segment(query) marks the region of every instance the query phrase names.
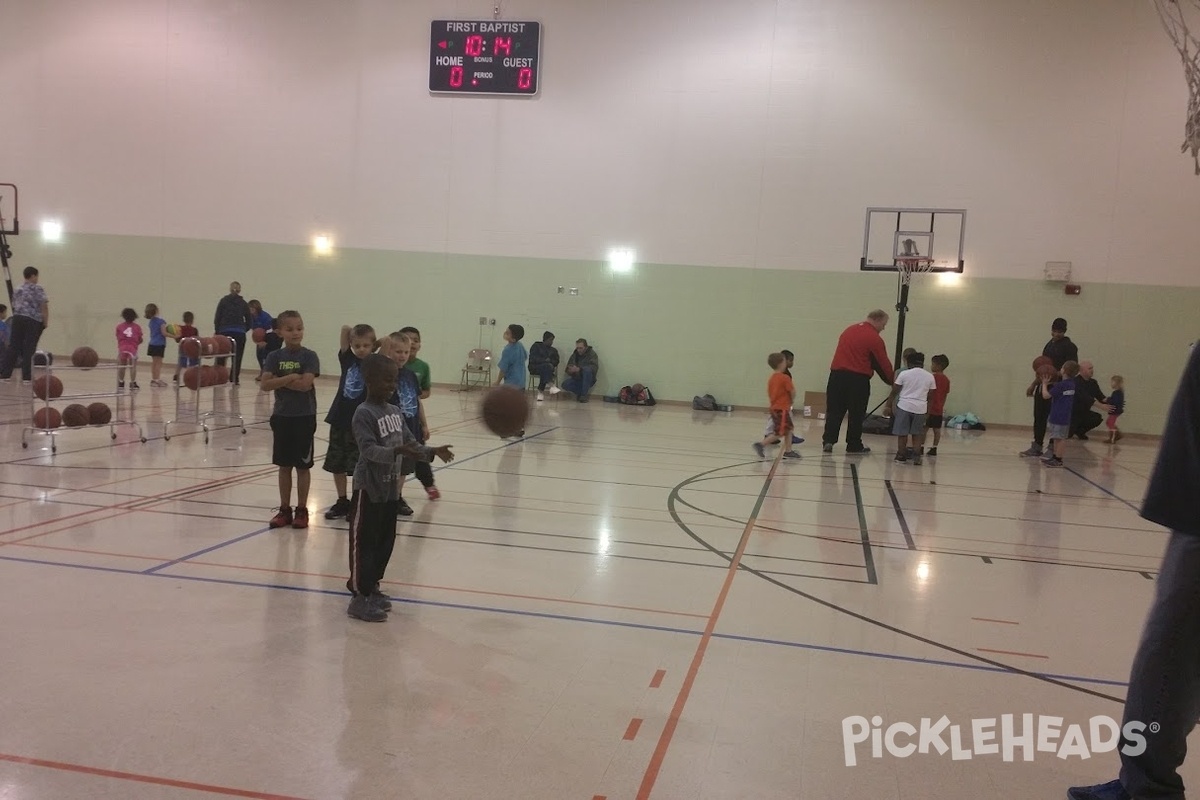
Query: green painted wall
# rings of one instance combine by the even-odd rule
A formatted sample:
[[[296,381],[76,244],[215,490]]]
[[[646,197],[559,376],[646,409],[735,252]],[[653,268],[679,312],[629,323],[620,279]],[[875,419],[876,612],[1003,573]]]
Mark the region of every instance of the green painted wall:
[[[823,390],[837,333],[875,307],[894,308],[896,283],[891,275],[642,264],[628,275],[613,275],[603,263],[346,249],[318,259],[307,247],[144,237],[74,234],[60,244],[42,244],[37,236],[14,238],[14,274],[26,263],[38,264],[51,299],[53,324],[43,341],[56,353],[87,343],[108,357],[115,355],[114,330],[121,307],[157,302],[170,322],[179,320],[184,309],[195,311],[202,332],[209,334],[214,306],[231,280],[241,280],[246,298],[260,298],[269,312],[296,307],[306,318],[306,343],[333,369],[339,327],[346,323],[368,322],[383,333],[410,323],[421,329],[436,382],[455,382],[468,350],[480,344],[479,316],[496,318],[498,325],[483,331],[483,346],[499,350],[503,326],[514,321],[527,327],[527,344],[551,328],[564,355],[579,335],[591,340],[602,360],[599,388],[608,394],[633,381],[649,384],[661,399],[687,399],[706,392],[735,405],[765,406],[766,354],[785,347],[797,352],[795,375],[798,391]],[[906,344],[951,357],[949,413],[972,410],[988,423],[1025,424],[1030,416],[1024,389],[1032,375],[1029,365],[1047,338],[1050,319],[1065,315],[1083,357],[1093,359],[1104,386],[1113,371],[1126,376],[1129,409],[1122,426],[1131,432],[1159,433],[1190,342],[1200,335],[1200,288],[1087,284],[1079,297],[1065,297],[1060,287],[1036,281],[965,278],[955,287],[930,277],[918,279],[912,290]],[[558,286],[579,288],[579,296],[557,293]],[[892,351],[895,321],[884,334]],[[876,380],[876,400],[887,390]]]

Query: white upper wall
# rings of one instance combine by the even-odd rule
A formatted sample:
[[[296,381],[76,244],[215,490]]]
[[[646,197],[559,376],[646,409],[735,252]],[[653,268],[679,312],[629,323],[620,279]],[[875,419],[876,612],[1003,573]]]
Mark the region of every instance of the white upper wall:
[[[40,0],[5,4],[0,62],[4,175],[23,189],[23,224],[32,229],[41,216],[62,217],[69,231],[298,243],[323,230],[343,246],[497,255],[598,259],[610,245],[632,245],[646,262],[826,270],[856,270],[867,206],[935,206],[968,208],[967,269],[975,276],[1037,278],[1046,260],[1072,260],[1080,280],[1199,286],[1200,225],[1194,220],[1200,182],[1180,150],[1187,97],[1182,68],[1149,3],[1126,0],[720,0],[505,0],[504,18],[543,21],[542,90],[536,100],[430,96],[427,91],[429,22],[436,17],[490,18],[491,1],[404,0]]]

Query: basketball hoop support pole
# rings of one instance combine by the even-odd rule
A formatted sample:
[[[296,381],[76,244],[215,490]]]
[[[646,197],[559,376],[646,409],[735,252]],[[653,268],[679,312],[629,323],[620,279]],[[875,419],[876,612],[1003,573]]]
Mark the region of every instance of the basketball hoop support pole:
[[[13,226],[11,231],[4,227],[4,220],[0,218],[0,266],[2,270],[6,285],[10,309],[13,303],[14,289],[11,274],[9,261],[12,257],[12,252],[8,244],[7,234],[19,235],[19,208],[17,204],[17,188],[14,184],[0,183],[0,188],[7,187],[12,190],[14,201],[14,217],[12,222]]]
[[[894,370],[899,371],[902,366],[902,354],[907,313],[908,309],[907,305],[910,286],[908,282],[901,280],[901,284],[898,301],[896,305],[897,317],[897,332],[894,359]]]

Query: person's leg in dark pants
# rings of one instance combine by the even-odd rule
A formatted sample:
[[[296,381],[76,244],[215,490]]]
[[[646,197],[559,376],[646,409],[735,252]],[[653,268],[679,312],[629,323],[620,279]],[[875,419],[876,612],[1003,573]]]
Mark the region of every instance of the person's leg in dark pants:
[[[827,384],[826,397],[826,414],[825,427],[823,435],[823,444],[831,446],[839,442],[840,430],[843,419],[847,411],[847,400],[843,380],[843,372],[831,371]]]
[[[1089,409],[1089,411],[1073,416],[1070,434],[1078,437],[1082,439],[1086,437],[1087,433],[1100,425],[1104,418],[1098,413]]]
[[[1039,389],[1034,397],[1034,419],[1033,442],[1037,445],[1039,449],[1043,446],[1046,432],[1046,428],[1051,405],[1051,401],[1042,397]]]
[[[429,462],[420,461],[416,462],[414,471],[417,478],[428,493],[429,489],[435,485],[434,477],[432,469],[432,465]]]
[[[848,415],[847,426],[847,452],[861,451],[865,449],[862,439],[862,425],[867,413],[870,396],[870,376],[851,374],[847,376],[848,384],[847,411]]]
[[[0,373],[0,377],[10,378],[19,363],[22,380],[29,381],[32,377],[32,360],[43,330],[42,323],[29,317],[19,316],[12,318],[10,339],[10,343],[4,368]]]
[[[396,502],[371,503],[363,491],[354,491],[349,516],[349,558],[351,575],[346,585],[353,595],[347,611],[349,615],[365,621],[379,622],[386,619],[385,605],[381,601],[379,584],[394,546]]]
[[[397,502],[381,503],[380,520],[381,531],[376,561],[377,571],[375,576],[376,594],[387,595],[380,587],[393,552],[396,538],[397,522]]]
[[[240,373],[243,361],[247,338],[245,332],[236,332],[228,334],[235,344],[234,366],[231,375],[231,379],[234,384],[240,383]]]
[[[538,392],[544,392],[548,384],[553,383],[555,374],[553,366],[549,364],[545,364],[538,368],[537,374],[539,378]]]

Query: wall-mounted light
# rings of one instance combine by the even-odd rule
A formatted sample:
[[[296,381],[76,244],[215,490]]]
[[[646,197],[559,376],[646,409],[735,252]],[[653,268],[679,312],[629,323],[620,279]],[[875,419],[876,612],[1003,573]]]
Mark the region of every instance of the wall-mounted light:
[[[962,274],[955,272],[943,272],[938,274],[938,281],[941,286],[959,286],[962,280]]]
[[[61,241],[63,233],[63,226],[60,220],[47,219],[42,221],[41,230],[43,241],[50,242],[57,242]]]
[[[320,256],[331,255],[333,248],[333,240],[329,235],[323,234],[318,234],[313,237],[313,250],[315,254]]]
[[[636,252],[630,248],[612,248],[608,254],[608,260],[610,268],[613,272],[620,273],[628,273],[632,271],[636,260]]]

